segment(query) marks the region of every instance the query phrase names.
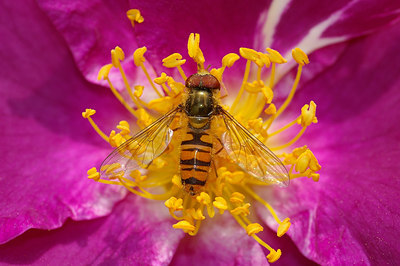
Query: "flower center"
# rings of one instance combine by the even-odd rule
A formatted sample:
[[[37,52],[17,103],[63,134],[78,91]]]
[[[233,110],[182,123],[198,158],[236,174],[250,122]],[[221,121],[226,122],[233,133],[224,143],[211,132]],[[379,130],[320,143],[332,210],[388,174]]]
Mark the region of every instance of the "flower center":
[[[181,141],[174,135],[168,143],[155,137],[151,143],[165,146],[153,148],[152,155],[148,154],[147,146],[133,137],[130,122],[122,121],[107,135],[97,125],[92,118],[96,111],[88,108],[81,115],[87,119],[98,134],[113,147],[119,147],[114,153],[129,162],[116,161],[102,166],[99,173],[94,166],[87,173],[89,178],[98,182],[123,186],[136,195],[150,199],[163,200],[172,217],[178,221],[172,226],[193,236],[198,233],[202,220],[215,217],[217,210],[220,216],[227,212],[245,229],[248,234],[269,251],[268,260],[273,262],[280,258],[281,250],[274,250],[256,235],[264,229],[260,224],[249,219],[252,201],[259,202],[269,211],[277,223],[277,236],[280,237],[287,232],[291,224],[289,217],[281,220],[271,205],[255,192],[255,188],[272,184],[271,180],[259,180],[234,160],[230,154],[223,149],[223,143],[216,142],[212,147],[216,151],[212,157],[213,166],[201,191],[191,194],[184,190],[185,183],[180,174]],[[297,74],[290,92],[286,99],[277,109],[274,103],[274,88],[277,65],[288,62],[277,51],[267,48],[265,53],[246,48],[239,48],[240,56],[234,53],[227,54],[222,60],[222,66],[209,72],[221,83],[224,96],[217,94],[218,100],[229,94],[223,83],[223,72],[241,58],[247,60],[240,89],[232,105],[226,106],[219,102],[220,106],[228,111],[256,138],[263,144],[270,143],[276,144],[270,147],[288,170],[289,178],[308,177],[318,181],[321,167],[312,152],[305,146],[293,149],[290,153],[283,151],[295,143],[312,123],[317,123],[316,112],[316,104],[312,101],[302,107],[300,115],[283,127],[271,132],[271,125],[286,109],[293,97],[299,82],[303,66],[309,63],[307,55],[298,48],[292,50],[293,59],[298,63]],[[111,51],[111,62],[100,69],[98,79],[106,80],[112,92],[121,103],[136,119],[137,125],[146,132],[153,128],[158,131],[156,117],[177,109],[187,100],[188,90],[184,85],[187,78],[182,66],[186,61],[180,54],[175,53],[162,60],[163,66],[177,69],[182,81],[178,81],[162,72],[159,77],[152,79],[146,67],[145,55],[147,48],[143,47],[136,50],[133,55],[134,64],[142,70],[158,98],[147,102],[141,99],[145,90],[143,85],[132,86],[129,82],[121,63],[126,57],[120,46]],[[188,42],[188,54],[197,64],[199,74],[208,73],[204,68],[205,59],[200,46],[200,35],[191,33]],[[123,97],[110,80],[109,73],[112,68],[118,69],[129,98]],[[280,133],[296,126],[300,125],[300,130],[292,139],[277,145]],[[166,137],[171,132],[180,130],[181,115],[176,115],[164,129]],[[138,10],[130,10],[126,13],[133,26],[144,21]],[[217,136],[228,130],[226,124],[215,122],[212,127],[213,133]],[[251,157],[255,168],[260,162],[255,153]],[[126,166],[131,161],[135,161],[136,168]],[[134,148],[136,157],[127,155],[126,151],[132,152]],[[148,156],[155,157],[146,165]],[[161,131],[153,134],[164,136]],[[240,150],[235,156],[242,156]],[[199,167],[197,171],[206,171]],[[249,79],[254,76],[254,80]]]

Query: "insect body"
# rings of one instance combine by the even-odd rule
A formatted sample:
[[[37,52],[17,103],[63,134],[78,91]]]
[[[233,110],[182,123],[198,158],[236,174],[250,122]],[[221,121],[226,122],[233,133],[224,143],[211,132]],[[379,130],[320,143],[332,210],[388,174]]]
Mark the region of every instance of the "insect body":
[[[186,86],[189,90],[188,97],[185,103],[184,109],[188,119],[187,131],[181,143],[180,170],[182,182],[186,191],[193,195],[197,194],[205,184],[210,171],[212,156],[212,150],[213,146],[212,133],[210,129],[212,117],[216,114],[216,108],[217,104],[214,95],[220,87],[219,81],[215,77],[210,74],[206,74],[202,75],[197,73],[189,77],[186,82]]]
[[[163,153],[168,146],[174,134],[174,130],[170,127],[175,118],[180,114],[184,122],[181,126],[180,157],[180,175],[184,190],[193,196],[198,194],[206,184],[207,180],[212,169],[213,157],[215,152],[213,143],[216,138],[222,144],[231,160],[238,164],[241,168],[254,177],[266,183],[276,183],[284,186],[288,185],[289,179],[287,170],[279,159],[262,143],[220,106],[217,97],[219,95],[220,83],[214,76],[208,73],[196,73],[186,80],[187,93],[183,103],[160,118],[121,145],[106,158],[102,164],[100,173],[102,178],[113,178],[117,177],[121,180],[131,180],[132,171],[148,168],[152,161]],[[213,129],[214,121],[219,119],[225,127],[225,133],[218,137]]]

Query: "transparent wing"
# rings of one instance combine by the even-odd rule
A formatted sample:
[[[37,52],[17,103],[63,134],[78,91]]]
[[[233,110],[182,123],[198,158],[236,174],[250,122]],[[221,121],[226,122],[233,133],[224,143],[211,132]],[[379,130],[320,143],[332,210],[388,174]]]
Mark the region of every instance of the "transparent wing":
[[[259,180],[263,182],[277,184],[281,186],[289,186],[289,177],[287,169],[282,163],[279,158],[260,141],[245,128],[230,114],[226,111],[220,108],[220,112],[225,124],[227,131],[222,136],[222,142],[224,147],[231,159],[237,163],[240,167]]]
[[[120,177],[128,179],[132,179],[131,173],[135,170],[146,169],[154,159],[161,155],[168,146],[172,138],[173,132],[169,127],[177,114],[181,112],[181,107],[177,107],[161,117],[115,149],[102,163],[100,169],[100,178],[113,179]]]

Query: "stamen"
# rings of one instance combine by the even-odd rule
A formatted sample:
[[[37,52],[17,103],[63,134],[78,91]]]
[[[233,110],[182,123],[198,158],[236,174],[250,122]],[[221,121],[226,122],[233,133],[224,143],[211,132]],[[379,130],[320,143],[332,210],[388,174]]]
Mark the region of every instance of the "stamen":
[[[176,67],[178,70],[184,81],[186,81],[187,77],[184,72],[181,66],[182,65],[186,62],[186,59],[182,59],[182,56],[178,53],[174,53],[167,57],[162,60],[164,66],[168,68],[171,68]]]
[[[280,224],[282,223],[280,219],[278,217],[276,213],[270,204],[268,204],[265,200],[260,197],[251,189],[247,186],[243,186],[244,189],[249,195],[262,204],[267,208],[277,223]]]
[[[260,232],[263,231],[263,227],[260,224],[256,223],[252,223],[248,225],[247,224],[246,231],[249,236],[251,236],[255,235],[255,234]]]
[[[95,181],[99,181],[100,177],[100,175],[95,167],[92,168],[87,171],[88,178],[93,180]]]
[[[294,125],[298,123],[298,119],[300,118],[300,116],[298,117],[291,122],[279,129],[272,133],[270,133],[269,132],[268,137],[270,137],[274,136],[284,131]]]
[[[108,76],[110,71],[113,66],[113,64],[107,64],[101,68],[98,74],[98,80],[100,80],[102,79],[107,81],[110,87],[110,88],[114,95],[129,112],[136,117],[137,117],[136,111],[131,108],[126,102],[123,98],[117,91],[112,84]],[[117,66],[119,63],[118,59],[116,62],[114,62]]]
[[[266,129],[268,129],[272,123],[287,107],[290,103],[294,95],[301,77],[302,69],[304,65],[309,63],[309,61],[307,55],[302,51],[298,48],[297,48],[293,50],[292,51],[292,55],[296,62],[299,64],[295,80],[291,90],[287,98],[280,108],[278,110],[275,115],[274,115],[266,121],[265,126],[266,124]]]
[[[282,64],[287,62],[287,60],[281,56],[281,54],[277,51],[270,48],[266,48],[266,50],[269,54],[269,58],[272,63],[271,71],[270,76],[269,83],[269,87],[272,89],[274,85],[274,81],[276,68],[276,64]]]
[[[193,232],[196,228],[195,226],[188,222],[189,221],[183,220],[185,221],[180,221],[172,226],[173,228],[177,229],[181,229],[186,233]]]
[[[236,108],[237,110],[237,106],[242,96],[245,89],[245,84],[246,86],[249,75],[250,70],[251,60],[247,60],[244,74],[242,84],[237,96],[234,101],[230,109],[233,114],[235,114],[237,113]],[[244,48],[239,48],[242,49],[246,49]],[[243,58],[243,55],[242,56]]]
[[[204,72],[204,64],[205,60],[202,52],[199,46],[200,40],[200,35],[198,34],[191,33],[188,40],[188,53],[191,58],[197,63],[199,73],[200,72]]]
[[[140,66],[147,78],[152,87],[159,97],[162,97],[161,93],[158,90],[155,86],[145,66],[144,65],[145,59],[144,54],[147,50],[148,49],[144,46],[135,50],[133,57],[135,65],[139,67]]]
[[[168,77],[164,72],[162,72],[160,77],[155,78],[154,81],[156,84],[161,85],[165,93],[169,95],[170,96],[171,96],[171,92],[167,87],[165,84],[166,81],[167,83]]]
[[[83,119],[84,118],[88,119],[89,122],[95,131],[107,142],[109,142],[109,139],[104,132],[100,130],[100,129],[97,125],[92,119],[91,116],[95,114],[96,112],[95,110],[91,109],[86,109],[85,112],[82,112]]]
[[[139,10],[137,9],[131,9],[126,12],[127,17],[131,22],[133,28],[135,25],[135,23],[142,23],[144,20],[143,16],[141,16],[141,14]]]
[[[214,203],[213,201],[213,206],[217,208],[218,210],[219,208],[219,213],[222,214],[223,214],[225,210],[227,210],[228,207],[227,204],[226,200],[222,197],[216,197]]]
[[[281,250],[279,249],[276,251],[257,236],[254,234],[252,235],[251,235],[259,244],[271,252],[267,255],[267,258],[270,263],[272,263],[276,261],[280,258],[281,254]],[[247,227],[245,223],[241,220],[239,216],[233,215],[233,216],[238,223],[247,231]]]

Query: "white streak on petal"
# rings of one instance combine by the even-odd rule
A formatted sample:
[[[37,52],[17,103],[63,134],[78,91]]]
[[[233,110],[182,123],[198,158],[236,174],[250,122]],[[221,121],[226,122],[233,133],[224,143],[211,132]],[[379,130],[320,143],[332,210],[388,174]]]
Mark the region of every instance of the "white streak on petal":
[[[279,23],[282,16],[288,5],[291,0],[273,0],[268,9],[260,15],[260,18],[258,24],[263,25],[261,31],[261,38],[255,40],[255,44],[259,44],[259,48],[270,47],[272,43],[275,32],[276,27]]]

